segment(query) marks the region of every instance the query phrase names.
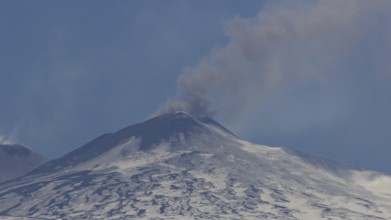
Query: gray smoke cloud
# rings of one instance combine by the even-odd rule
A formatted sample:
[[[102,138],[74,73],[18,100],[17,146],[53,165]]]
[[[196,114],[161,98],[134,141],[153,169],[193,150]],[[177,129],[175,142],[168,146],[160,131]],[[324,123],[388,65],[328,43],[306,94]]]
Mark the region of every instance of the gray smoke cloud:
[[[389,28],[391,1],[329,0],[331,1],[274,1],[266,4],[255,18],[248,18],[236,17],[226,23],[225,34],[228,39],[228,44],[221,46],[217,46],[196,66],[192,68],[185,68],[177,80],[177,94],[161,105],[154,115],[181,110],[197,116],[212,116],[216,114],[221,117],[233,119],[239,117],[245,112],[262,104],[264,100],[295,88],[327,85],[339,80],[343,80],[360,75],[360,63],[368,63],[368,58],[373,60],[367,68],[368,73],[386,77],[391,69],[390,62],[386,61],[390,54],[391,33]],[[335,89],[343,89],[343,83]]]

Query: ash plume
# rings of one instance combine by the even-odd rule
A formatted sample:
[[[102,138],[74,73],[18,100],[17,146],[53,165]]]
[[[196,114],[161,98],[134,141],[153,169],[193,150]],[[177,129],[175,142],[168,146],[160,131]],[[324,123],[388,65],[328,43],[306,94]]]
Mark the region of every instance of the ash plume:
[[[391,33],[387,27],[390,22],[388,11],[391,7],[391,1],[364,1],[348,0],[340,1],[333,0],[329,1],[274,1],[264,6],[255,18],[246,18],[236,17],[226,23],[225,34],[229,42],[223,46],[216,46],[196,67],[184,69],[182,73],[177,80],[177,94],[161,105],[154,114],[160,114],[180,110],[186,111],[194,115],[200,116],[217,114],[222,117],[229,118],[236,118],[250,109],[257,109],[266,100],[285,92],[289,93],[300,88],[323,86],[337,82],[335,90],[341,92],[349,82],[357,74],[375,74],[384,77],[391,68],[386,58],[391,55],[390,49]],[[315,101],[313,107],[331,106],[327,101],[336,95],[331,89],[320,97],[325,103]],[[374,59],[366,73],[359,67],[361,63],[369,62],[369,56]],[[358,51],[365,51],[367,54],[357,54]]]

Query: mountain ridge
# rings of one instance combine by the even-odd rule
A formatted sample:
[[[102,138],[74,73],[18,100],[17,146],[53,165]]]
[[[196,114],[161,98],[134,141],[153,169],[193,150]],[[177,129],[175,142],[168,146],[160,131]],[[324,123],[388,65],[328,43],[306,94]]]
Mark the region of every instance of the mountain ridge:
[[[27,148],[21,145],[17,144],[0,144],[0,182],[12,179],[26,174],[42,164],[47,161],[45,158],[39,155]]]
[[[94,158],[110,150],[114,146],[118,145],[132,137],[142,138],[139,150],[147,151],[155,145],[160,143],[160,141],[165,140],[178,133],[183,133],[185,138],[189,132],[190,133],[199,130],[207,131],[211,132],[211,130],[204,125],[210,125],[234,137],[234,134],[212,119],[205,117],[198,120],[186,113],[178,110],[178,112],[170,113],[158,116],[140,123],[137,123],[119,130],[113,133],[108,133],[101,135],[79,148],[57,159],[51,161],[34,171],[33,173],[46,172],[50,171],[50,167],[59,167],[52,171],[55,171],[65,166],[71,166]]]
[[[134,219],[138,218],[159,219],[288,219],[391,219],[391,177],[380,173],[369,171],[362,171],[328,161],[315,159],[281,148],[275,148],[254,144],[238,138],[212,119],[197,119],[183,112],[174,112],[151,119],[99,137],[55,161],[49,162],[25,176],[12,181],[0,184],[0,216],[18,216],[48,219],[56,218],[69,219]]]

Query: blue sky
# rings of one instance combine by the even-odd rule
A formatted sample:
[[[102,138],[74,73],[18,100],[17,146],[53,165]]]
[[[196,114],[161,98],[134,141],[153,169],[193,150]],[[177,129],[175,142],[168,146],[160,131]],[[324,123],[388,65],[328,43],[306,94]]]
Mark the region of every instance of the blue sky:
[[[344,163],[391,173],[391,138],[389,134],[391,105],[389,99],[391,92],[391,58],[390,4],[386,1],[289,1],[202,1],[157,1],[0,1],[0,104],[0,140],[10,139],[14,142],[22,144],[50,158],[58,157],[80,146],[101,134],[114,131],[148,118],[151,114],[175,108],[181,108],[197,114],[209,114],[240,136],[260,144],[290,147],[307,153],[340,161]]]

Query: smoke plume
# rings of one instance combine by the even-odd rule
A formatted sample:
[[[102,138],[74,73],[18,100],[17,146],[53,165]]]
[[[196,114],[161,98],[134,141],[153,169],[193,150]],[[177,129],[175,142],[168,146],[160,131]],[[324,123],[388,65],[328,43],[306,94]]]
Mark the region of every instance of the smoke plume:
[[[159,114],[181,110],[197,116],[201,116],[217,114],[223,117],[230,118],[238,117],[250,107],[261,105],[264,99],[293,88],[323,85],[340,80],[346,80],[358,74],[360,63],[368,63],[368,57],[374,60],[369,66],[368,72],[381,75],[391,70],[390,65],[386,59],[376,59],[382,57],[390,57],[391,33],[389,28],[390,20],[389,11],[391,7],[391,1],[382,1],[332,0],[330,1],[274,1],[262,8],[255,18],[246,18],[236,17],[227,22],[225,29],[225,34],[228,39],[228,44],[221,46],[217,46],[193,68],[185,68],[177,79],[177,92],[175,96],[169,99],[159,107],[155,114]],[[363,52],[366,54],[357,54],[358,51]]]
[[[9,139],[5,137],[5,136],[0,134],[0,145],[6,145],[13,144],[13,142]]]

